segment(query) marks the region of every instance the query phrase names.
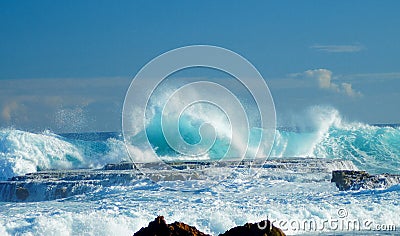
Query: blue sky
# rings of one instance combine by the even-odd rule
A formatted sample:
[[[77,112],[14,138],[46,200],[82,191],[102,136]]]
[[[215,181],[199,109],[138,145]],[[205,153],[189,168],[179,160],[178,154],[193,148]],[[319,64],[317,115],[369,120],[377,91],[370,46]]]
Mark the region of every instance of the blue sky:
[[[178,47],[196,44],[207,44],[219,46],[235,51],[245,57],[257,67],[269,85],[277,107],[278,117],[303,110],[312,105],[328,105],[337,108],[345,118],[370,123],[400,123],[400,109],[397,103],[400,98],[400,14],[400,1],[256,1],[246,2],[200,1],[175,2],[157,1],[48,1],[0,1],[0,127],[12,126],[16,128],[32,130],[50,129],[56,132],[87,130],[120,130],[120,112],[125,92],[131,79],[148,61],[162,53]]]

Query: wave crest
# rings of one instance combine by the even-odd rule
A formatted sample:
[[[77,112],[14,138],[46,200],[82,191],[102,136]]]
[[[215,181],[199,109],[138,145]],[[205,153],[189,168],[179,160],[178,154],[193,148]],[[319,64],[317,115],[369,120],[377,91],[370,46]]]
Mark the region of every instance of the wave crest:
[[[400,127],[370,125],[358,122],[348,122],[344,120],[336,109],[328,107],[313,107],[308,110],[298,119],[295,128],[278,130],[271,156],[278,157],[303,157],[326,158],[339,158],[353,161],[360,169],[364,169],[375,173],[382,172],[398,172],[400,168],[400,164],[399,160],[400,154]]]
[[[102,166],[107,163],[112,162],[118,162],[127,157],[123,142],[115,139],[108,139],[105,141],[90,141],[74,140],[68,139],[47,131],[38,134],[12,129],[0,130],[0,180],[4,180],[13,176],[36,172],[40,170],[59,169],[94,168]]]

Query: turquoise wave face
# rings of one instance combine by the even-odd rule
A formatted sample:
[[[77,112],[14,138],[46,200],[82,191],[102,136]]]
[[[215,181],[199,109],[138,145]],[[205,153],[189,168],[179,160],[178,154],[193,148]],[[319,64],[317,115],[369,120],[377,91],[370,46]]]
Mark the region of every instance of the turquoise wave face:
[[[292,157],[335,158],[339,158],[353,161],[357,167],[373,172],[398,172],[400,168],[400,126],[377,126],[354,122],[345,122],[337,110],[327,107],[312,107],[306,113],[301,115],[302,120],[297,118],[295,126],[288,129],[277,129],[274,144],[271,153],[265,152],[261,155],[279,158]],[[213,126],[217,128],[217,136],[215,142],[207,154],[209,159],[216,160],[225,154],[229,147],[231,139],[230,132],[222,132],[230,127],[222,122],[228,121],[219,119],[220,115],[216,110],[208,109],[207,116],[192,112],[182,116],[179,122],[179,130],[182,137],[176,137],[177,140],[181,138],[190,144],[196,144],[203,138],[213,138],[208,136],[201,137],[199,131],[201,124],[214,121]],[[181,155],[171,148],[165,139],[162,131],[160,111],[155,110],[154,115],[148,125],[146,132],[152,146],[158,156],[165,156],[172,159]],[[250,129],[249,149],[254,149],[258,146],[257,137],[263,134],[263,130]],[[263,150],[263,144],[259,147]]]
[[[199,131],[201,127],[205,122],[204,120],[198,119],[188,115],[183,115],[179,121],[179,131],[181,136],[175,137],[171,142],[185,142],[194,148],[193,152],[198,153],[206,151],[209,158],[213,160],[217,160],[224,156],[227,151],[228,151],[230,143],[230,138],[217,131],[215,141],[213,132],[208,135],[205,132],[201,135]],[[169,144],[165,138],[161,124],[161,117],[153,118],[146,130],[146,133],[149,141],[158,156],[162,158],[165,157],[181,156],[181,154],[169,145]],[[209,150],[207,145],[201,142],[202,139],[209,139],[214,141],[213,144]]]
[[[381,127],[357,123],[347,124],[340,123],[328,127],[327,130],[321,130],[302,132],[278,131],[274,147],[271,156],[280,157],[296,156],[301,157],[332,158],[338,158],[350,160],[358,167],[375,173],[390,172],[394,172],[398,173],[400,170],[400,127]]]
[[[325,157],[336,156],[353,161],[358,166],[363,169],[367,169],[371,172],[379,173],[386,172],[400,172],[400,128],[386,127],[380,127],[365,125],[358,127],[352,127],[352,126],[339,129],[335,128],[330,128],[329,136],[324,138],[314,151],[316,155],[327,156]]]
[[[163,117],[164,122],[162,127],[161,114],[160,110],[155,108],[155,113],[151,118],[146,128],[146,133],[140,133],[136,138],[135,143],[147,142],[146,138],[159,158],[167,160],[180,160],[196,160],[196,156],[202,160],[207,159],[212,160],[249,158],[254,156],[256,148],[259,144],[262,151],[264,148],[260,141],[263,130],[256,128],[250,128],[243,136],[249,138],[243,142],[234,143],[232,140],[232,131],[233,127],[230,126],[229,121],[217,108],[203,105],[202,109],[206,112],[202,114],[189,111],[187,113],[180,116],[178,121],[167,117]],[[184,142],[190,145],[193,153],[201,155],[186,156],[171,146],[170,143],[180,143]],[[179,136],[174,136],[167,141],[165,135],[165,130],[171,130],[170,125],[172,128],[174,122],[178,122]],[[213,128],[207,129],[202,129],[205,124]],[[264,153],[263,156],[268,156],[268,153]]]

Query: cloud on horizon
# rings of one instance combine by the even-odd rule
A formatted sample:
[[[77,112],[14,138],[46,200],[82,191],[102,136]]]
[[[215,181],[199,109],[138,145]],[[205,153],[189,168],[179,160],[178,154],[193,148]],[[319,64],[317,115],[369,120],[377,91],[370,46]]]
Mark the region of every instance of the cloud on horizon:
[[[292,76],[298,77],[302,79],[308,80],[312,80],[313,82],[317,84],[320,89],[329,90],[333,91],[337,93],[342,93],[348,95],[346,96],[354,97],[358,97],[362,96],[362,93],[353,89],[351,83],[345,82],[340,83],[340,84],[332,82],[333,77],[332,76],[332,71],[325,69],[316,69],[312,70],[308,70],[302,73],[293,74]]]
[[[332,53],[350,53],[357,52],[361,51],[365,49],[363,45],[359,44],[340,45],[322,45],[318,44],[310,47],[310,48],[315,49],[318,51]]]

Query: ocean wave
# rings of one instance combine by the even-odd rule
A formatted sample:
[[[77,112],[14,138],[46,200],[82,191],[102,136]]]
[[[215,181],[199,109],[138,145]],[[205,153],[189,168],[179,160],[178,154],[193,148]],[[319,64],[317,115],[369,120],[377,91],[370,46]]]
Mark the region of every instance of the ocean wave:
[[[0,180],[4,180],[17,175],[22,175],[28,173],[33,173],[41,170],[58,169],[95,168],[100,167],[107,163],[114,162],[118,162],[128,157],[122,141],[111,138],[104,141],[87,141],[68,139],[50,132],[46,131],[42,133],[32,133],[24,131],[12,129],[4,129],[0,131]]]
[[[337,110],[327,107],[314,107],[295,118],[298,121],[289,128],[280,128],[276,130],[275,142],[270,156],[278,158],[288,157],[339,158],[352,161],[358,168],[373,173],[383,172],[398,173],[400,169],[400,127],[370,125],[357,122],[346,122]],[[40,133],[34,133],[13,129],[1,129],[0,134],[0,179],[7,179],[13,176],[34,172],[39,170],[56,169],[99,168],[108,163],[116,163],[129,159],[123,140],[119,136],[100,135],[100,133],[67,135],[61,136],[48,131]],[[222,139],[216,142],[210,151],[203,156],[191,157],[183,156],[168,149],[166,142],[161,137],[159,132],[154,133],[149,139],[153,149],[144,148],[140,146],[130,147],[133,161],[146,162],[153,161],[154,151],[166,161],[211,160],[226,151],[229,140],[223,133],[224,124],[220,124],[218,131]],[[192,122],[186,121],[181,127],[185,139],[195,143],[199,138],[198,128],[204,117],[209,117],[214,114],[209,112],[208,116],[200,115]],[[135,138],[147,142],[146,136],[142,133]],[[148,131],[157,128],[150,125]],[[190,113],[187,115],[193,117],[196,113]],[[264,151],[265,156],[270,154]]]
[[[274,146],[272,150],[271,156],[278,157],[293,157],[334,158],[339,158],[352,161],[358,167],[369,171],[375,173],[387,172],[391,173],[400,171],[400,128],[395,126],[384,126],[370,125],[358,122],[348,122],[343,119],[338,111],[332,108],[326,107],[313,107],[303,115],[303,126],[298,126],[294,129],[290,130],[277,130]]]

